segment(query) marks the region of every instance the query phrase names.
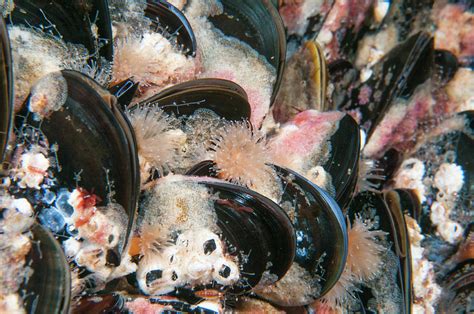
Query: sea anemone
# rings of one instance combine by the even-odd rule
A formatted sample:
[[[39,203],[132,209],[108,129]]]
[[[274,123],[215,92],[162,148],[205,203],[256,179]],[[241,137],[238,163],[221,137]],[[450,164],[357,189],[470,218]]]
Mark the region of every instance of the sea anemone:
[[[385,176],[380,173],[383,173],[383,169],[378,167],[378,163],[376,161],[369,159],[361,159],[359,163],[359,173],[358,177],[357,188],[358,192],[369,191],[376,192],[379,187],[380,183],[379,182],[385,179]]]
[[[312,305],[319,308],[318,304],[325,305],[324,308],[329,308],[333,310],[337,310],[341,309],[345,307],[349,301],[355,299],[353,294],[357,289],[355,283],[356,279],[346,264],[345,268],[339,279],[329,292],[323,296],[319,301]]]
[[[211,152],[211,158],[215,164],[215,169],[219,177],[233,183],[250,187],[254,186],[268,178],[272,173],[271,168],[265,164],[270,161],[265,137],[257,131],[252,130],[250,124],[246,122],[233,122],[222,128],[211,140],[210,148]]]
[[[370,230],[369,226],[357,215],[352,225],[349,222],[348,235],[348,252],[346,264],[346,268],[360,281],[366,281],[374,278],[380,271],[380,267],[382,262],[381,257],[381,253],[387,249],[384,246],[377,242],[376,238],[379,238],[385,236],[385,232],[377,230]]]
[[[161,245],[166,242],[166,231],[163,235],[163,230],[160,228],[149,224],[145,224],[141,227],[140,234],[140,242],[139,240],[140,254],[143,256],[151,255],[159,253]]]
[[[132,110],[126,112],[134,129],[137,143],[140,162],[140,167],[142,183],[148,178],[150,171],[156,170],[161,175],[168,171],[171,165],[177,162],[180,145],[185,141],[185,136],[183,132],[175,126],[178,122],[173,118],[166,115],[161,109],[156,106],[140,106]]]
[[[370,224],[365,222],[357,215],[352,225],[348,221],[348,253],[345,267],[339,279],[329,292],[312,306],[319,309],[322,305],[326,309],[338,310],[347,307],[347,303],[354,299],[353,293],[358,290],[357,284],[375,278],[380,272],[382,262],[381,253],[387,249],[375,240],[386,235],[383,231],[370,230]]]
[[[158,33],[150,32],[145,32],[144,34],[138,35],[132,34],[127,37],[118,39],[115,45],[115,49],[112,80],[115,82],[119,82],[133,76],[136,81],[140,82],[140,97],[143,98],[152,95],[166,86],[191,79],[195,77],[196,65],[193,59],[187,57],[169,42],[166,37]]]

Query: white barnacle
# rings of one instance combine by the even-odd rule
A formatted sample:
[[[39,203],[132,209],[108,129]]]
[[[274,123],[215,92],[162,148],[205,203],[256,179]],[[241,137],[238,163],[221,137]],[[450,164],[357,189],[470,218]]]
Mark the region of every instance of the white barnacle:
[[[452,163],[443,163],[439,168],[434,177],[434,183],[437,188],[451,197],[456,193],[460,191],[464,183],[464,175],[462,167],[456,164]]]
[[[239,280],[240,276],[239,266],[233,257],[226,255],[224,245],[216,234],[207,229],[196,229],[186,231],[179,235],[175,244],[168,244],[162,247],[160,253],[150,253],[144,256],[140,262],[137,271],[137,277],[140,288],[145,294],[158,295],[168,293],[181,286],[188,284],[193,286],[215,282],[222,285],[231,285]]]

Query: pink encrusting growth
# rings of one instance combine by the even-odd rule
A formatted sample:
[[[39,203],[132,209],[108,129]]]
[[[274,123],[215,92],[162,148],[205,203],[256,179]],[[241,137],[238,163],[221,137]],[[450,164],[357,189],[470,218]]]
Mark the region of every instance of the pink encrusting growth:
[[[418,133],[425,133],[429,131],[424,128],[424,122],[432,116],[431,109],[434,105],[434,100],[430,94],[430,90],[426,88],[430,83],[427,84],[420,87],[415,93],[408,103],[402,101],[392,106],[377,127],[371,137],[364,149],[364,155],[370,158],[378,158],[390,148],[395,148],[401,151],[407,151],[415,146]]]
[[[316,16],[316,15],[323,16],[330,10],[332,1],[322,0],[283,0],[280,6],[279,11],[285,26],[287,29],[288,34],[296,34],[300,36],[303,36],[309,25],[309,18]]]
[[[438,49],[448,50],[454,54],[460,59],[474,55],[474,15],[471,11],[466,9],[466,5],[449,3],[440,8],[433,10],[432,15],[434,22],[436,23],[437,29],[435,33],[435,48]]]
[[[287,167],[297,171],[303,171],[306,163],[310,158],[321,154],[322,147],[329,138],[337,129],[337,123],[344,115],[344,113],[338,112],[320,112],[313,110],[307,110],[296,115],[293,120],[283,125],[277,135],[270,141],[271,157],[275,164]]]
[[[216,135],[212,138],[210,148],[211,154],[211,158],[215,163],[215,168],[220,178],[231,182],[249,187],[253,186],[256,182],[260,182],[266,178],[271,174],[271,169],[265,164],[270,162],[265,136],[257,131],[252,130],[251,126],[245,122],[233,122],[218,131]]]

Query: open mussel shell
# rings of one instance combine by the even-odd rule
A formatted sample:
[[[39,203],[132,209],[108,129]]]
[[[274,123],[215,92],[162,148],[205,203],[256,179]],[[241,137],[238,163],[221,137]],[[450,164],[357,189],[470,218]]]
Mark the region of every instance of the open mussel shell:
[[[370,192],[364,192],[360,193],[352,200],[348,214],[351,220],[355,219],[355,215],[360,214],[362,209],[367,209],[374,210],[375,217],[379,223],[378,229],[386,232],[388,239],[393,245],[393,249],[398,259],[396,283],[400,290],[403,304],[403,310],[406,314],[411,312],[412,294],[411,267],[411,259],[409,238],[402,207],[403,205],[397,192],[388,191],[383,197],[381,194]],[[367,302],[364,296],[361,296],[363,303]]]
[[[177,116],[185,116],[190,115],[199,109],[208,109],[213,111],[218,115],[229,120],[241,120],[250,118],[251,111],[245,91],[237,84],[227,80],[217,79],[199,79],[175,85],[142,102],[141,105],[156,104],[164,111],[169,114],[173,114]]]
[[[267,285],[272,284],[284,276],[292,264],[295,254],[295,231],[290,220],[282,208],[269,199],[245,187],[218,180],[206,178],[212,167],[212,162],[206,161],[192,168],[203,168],[188,174],[203,176],[203,178],[196,178],[197,182],[205,186],[219,197],[214,203],[215,211],[218,219],[217,224],[222,232],[221,236],[229,246],[228,253],[238,256],[240,262],[241,280],[231,288],[228,292],[239,294],[250,290],[260,283]],[[264,276],[264,272],[268,272],[269,276]]]
[[[158,0],[148,0],[144,15],[152,20],[152,26],[158,30],[163,31],[171,36],[175,37],[178,47],[181,47],[186,54],[192,56],[196,55],[196,48],[197,46],[195,37],[191,26],[183,13],[171,4],[166,1]]]
[[[342,212],[336,201],[323,190],[296,172],[282,167],[274,166],[278,176],[280,177],[285,188],[282,198],[282,202],[288,202],[293,206],[292,211],[294,211],[292,221],[295,231],[299,235],[296,244],[297,249],[294,262],[307,270],[312,276],[320,278],[321,288],[320,297],[329,291],[339,278],[344,268],[347,254],[347,231]],[[318,267],[323,270],[319,274]]]
[[[221,1],[225,13],[210,17],[211,22],[226,35],[234,37],[248,44],[267,60],[276,69],[277,77],[271,99],[272,104],[275,98],[279,88],[283,72],[286,55],[286,42],[284,26],[279,14],[273,3],[268,0],[242,0],[240,1],[226,0]]]
[[[339,128],[330,139],[331,147],[331,154],[329,160],[322,166],[331,176],[333,185],[335,189],[335,199],[341,208],[344,209],[350,201],[355,190],[358,177],[358,169],[360,150],[360,133],[358,124],[350,115],[346,115],[339,121]]]
[[[129,220],[127,230],[123,230],[125,241],[119,249],[120,253],[127,244],[128,235],[131,230],[138,201],[139,187],[139,177],[137,149],[132,129],[124,114],[113,101],[114,97],[108,98],[106,90],[100,90],[100,86],[87,76],[75,71],[62,71],[61,73],[67,83],[68,96],[65,103],[60,110],[54,112],[48,117],[40,121],[40,128],[50,143],[58,145],[57,158],[60,169],[55,175],[61,185],[70,189],[74,189],[78,186],[92,192],[105,202],[113,200],[124,208]],[[77,174],[80,174],[80,181],[76,181]]]
[[[11,14],[11,21],[15,24],[23,24],[27,26],[31,26],[50,33],[54,36],[59,36],[67,42],[84,45],[93,56],[97,57],[96,53],[112,62],[113,53],[112,30],[108,4],[108,0],[71,1],[67,0],[53,1],[42,0],[38,1],[26,0],[19,0],[15,2],[15,8]],[[97,34],[93,34],[94,24],[97,28]]]
[[[218,219],[218,225],[222,231],[224,239],[235,248],[235,253],[241,252],[248,256],[247,261],[241,264],[241,273],[245,280],[241,280],[239,284],[233,287],[232,292],[237,293],[250,290],[259,283],[261,279],[265,280],[267,284],[274,283],[267,278],[261,278],[264,272],[268,271],[279,279],[283,277],[291,265],[295,254],[295,232],[289,218],[279,206],[265,197],[247,188],[224,182],[208,182],[204,180],[200,182],[218,194],[220,200],[215,202],[215,208]],[[240,258],[242,262],[242,253]]]
[[[3,19],[0,20],[0,39],[1,43],[0,52],[0,123],[0,160],[3,161],[5,157],[5,153],[12,126],[13,114],[13,76],[12,57],[11,55],[9,39],[6,26]]]
[[[325,191],[315,185],[299,174],[291,170],[273,165],[285,188],[283,194],[281,203],[288,203],[295,208],[290,209],[293,227],[299,236],[296,242],[296,253],[294,261],[300,266],[309,271],[312,276],[316,277],[320,276],[322,285],[321,295],[327,292],[337,281],[343,269],[347,253],[347,234],[342,212],[336,201],[329,196]],[[190,169],[187,174],[201,176],[216,176],[212,161],[203,161]],[[324,270],[321,274],[317,273],[318,267]],[[269,300],[279,304],[279,300]]]
[[[385,113],[390,107],[394,99],[399,97],[404,98],[409,98],[417,86],[424,82],[431,77],[431,69],[433,66],[434,51],[433,46],[433,38],[428,34],[424,32],[419,32],[394,48],[381,60],[374,66],[372,75],[369,80],[355,87],[351,96],[352,100],[350,100],[344,109],[351,110],[356,109],[360,110],[362,116],[360,124],[367,128],[368,138],[371,135],[375,128],[382,119]],[[362,95],[368,91],[370,96]]]
[[[31,249],[26,259],[31,261],[31,265],[33,272],[26,283],[24,287],[27,293],[24,299],[26,308],[29,313],[69,313],[70,300],[71,296],[71,281],[69,265],[60,245],[51,233],[39,224],[34,224],[31,230],[33,236]]]
[[[332,109],[329,106],[330,103],[326,101],[328,74],[323,50],[316,41],[311,40],[304,43],[297,52],[295,52],[285,65],[285,74],[282,79],[281,85],[272,108],[273,117],[276,122],[284,123],[291,119],[296,115],[301,112],[308,109],[314,109],[320,111],[328,111]],[[299,81],[305,81],[305,84],[294,84]]]

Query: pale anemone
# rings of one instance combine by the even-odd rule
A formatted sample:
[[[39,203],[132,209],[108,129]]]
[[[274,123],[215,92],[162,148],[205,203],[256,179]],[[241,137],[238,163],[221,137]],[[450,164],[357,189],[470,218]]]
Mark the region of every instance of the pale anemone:
[[[385,232],[378,230],[370,230],[370,224],[363,221],[361,217],[356,216],[353,223],[348,222],[348,253],[345,267],[338,281],[327,294],[322,297],[313,307],[320,307],[319,302],[323,304],[324,306],[333,310],[339,310],[345,307],[347,303],[354,299],[353,293],[358,291],[357,285],[372,279],[381,273],[382,259],[381,255],[386,249],[383,245],[378,242],[376,238],[381,238],[385,236]]]
[[[359,165],[357,187],[358,192],[369,191],[374,192],[378,191],[379,186],[381,182],[385,179],[385,175],[383,175],[383,169],[379,167],[377,162],[373,160],[369,159],[360,159]]]
[[[176,127],[177,124],[176,119],[166,115],[158,106],[138,106],[137,108],[127,111],[127,115],[135,132],[139,158],[142,183],[146,181],[151,171],[156,170],[161,175],[169,171],[170,167],[177,162],[179,155],[179,149],[181,145],[185,140],[185,135],[180,129]]]
[[[386,249],[383,245],[377,242],[377,238],[385,236],[385,232],[378,230],[370,230],[369,226],[357,215],[352,225],[349,223],[348,234],[348,252],[346,266],[357,279],[361,281],[366,281],[372,279],[379,274],[382,262],[381,255]]]
[[[250,124],[245,122],[232,122],[221,129],[212,137],[210,146],[211,154],[211,158],[215,164],[215,170],[220,178],[242,186],[252,187],[263,181],[271,175],[272,171],[267,165],[270,161],[265,137],[257,131],[252,130]]]

